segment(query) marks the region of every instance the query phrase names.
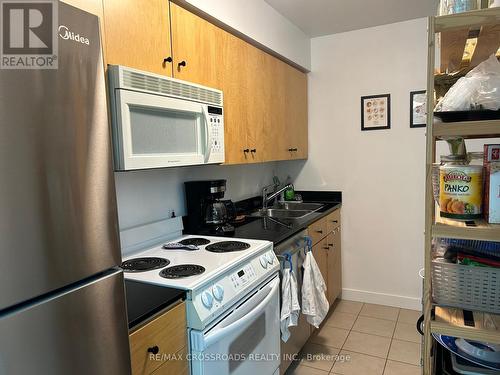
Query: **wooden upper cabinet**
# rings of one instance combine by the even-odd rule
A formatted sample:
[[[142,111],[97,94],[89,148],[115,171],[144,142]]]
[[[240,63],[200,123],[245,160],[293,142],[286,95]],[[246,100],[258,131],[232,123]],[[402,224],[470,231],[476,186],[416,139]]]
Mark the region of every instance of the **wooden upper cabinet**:
[[[224,99],[225,153],[225,164],[238,164],[250,162],[252,158],[250,151],[249,138],[249,128],[251,125],[251,106],[248,105],[248,98],[252,87],[249,82],[250,72],[255,68],[247,64],[242,64],[244,60],[251,57],[251,51],[250,46],[235,36],[230,35],[223,47],[223,55],[224,61],[223,68],[222,87]],[[240,65],[238,69],[231,68]],[[243,151],[248,149],[248,153]]]
[[[172,76],[172,63],[164,60],[171,56],[169,2],[165,0],[103,0],[104,10],[104,26],[106,38],[106,49],[105,58],[107,64],[121,65],[163,75]]]
[[[225,44],[229,42],[229,38],[230,34],[198,16],[171,2],[170,6],[172,31],[173,73],[174,77],[184,80],[200,84],[219,89],[222,89],[222,84],[224,67],[227,63],[223,57]]]
[[[259,69],[263,87],[262,91],[264,99],[257,111],[262,111],[262,121],[257,129],[260,136],[259,143],[261,146],[262,159],[266,161],[281,160],[287,159],[286,148],[286,140],[288,135],[285,131],[285,99],[284,101],[285,89],[284,84],[286,71],[284,62],[264,52],[260,51],[265,56],[264,62]]]
[[[106,43],[105,63],[123,65],[142,70],[166,75],[222,90],[224,97],[225,164],[249,163],[302,158],[307,158],[307,76],[284,62],[168,0],[91,0],[91,2],[103,2]],[[172,56],[172,63],[164,63],[164,58]],[[75,3],[84,0],[68,0]]]
[[[103,7],[102,0],[63,0],[62,2],[66,3],[75,7],[83,10],[98,16],[102,19],[103,11]]]
[[[286,70],[284,88],[285,92],[283,96],[285,101],[285,129],[287,137],[286,150],[290,159],[305,159],[308,155],[308,120],[307,75],[291,66],[284,64]]]

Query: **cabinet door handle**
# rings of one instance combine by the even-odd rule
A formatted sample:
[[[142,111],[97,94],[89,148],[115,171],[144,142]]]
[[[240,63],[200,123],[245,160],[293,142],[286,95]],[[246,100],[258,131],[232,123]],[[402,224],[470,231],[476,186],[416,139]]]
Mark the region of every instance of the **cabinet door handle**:
[[[317,233],[322,234],[323,232],[323,230],[316,230]]]
[[[184,60],[178,63],[178,69],[180,70],[181,67],[186,67],[187,64],[185,60]]]
[[[291,152],[295,152],[299,150],[296,148],[289,148],[288,151]]]
[[[243,152],[246,153],[250,152],[251,151],[247,148],[248,149],[243,149]]]
[[[170,63],[174,60],[171,59],[173,58],[169,56],[163,59],[163,64]]]
[[[252,153],[256,153],[256,149],[251,149],[250,152]]]
[[[332,247],[335,245],[332,243],[327,245],[329,246],[327,247]]]
[[[332,220],[332,223],[338,223],[338,220]]]
[[[158,346],[155,346],[148,348],[147,351],[149,353],[156,354],[154,355],[158,354],[159,350],[159,347]]]

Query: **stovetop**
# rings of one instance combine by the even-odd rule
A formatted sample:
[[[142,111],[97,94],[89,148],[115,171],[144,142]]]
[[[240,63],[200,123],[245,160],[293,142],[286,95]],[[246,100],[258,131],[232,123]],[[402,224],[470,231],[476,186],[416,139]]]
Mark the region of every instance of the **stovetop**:
[[[268,241],[231,238],[232,243],[228,243],[228,237],[200,236],[189,235],[169,241],[171,243],[181,243],[185,245],[198,245],[199,250],[173,249],[163,249],[162,244],[146,250],[137,252],[124,259],[124,264],[130,263],[137,258],[160,258],[168,260],[169,264],[161,267],[139,272],[124,272],[126,279],[139,281],[186,290],[191,290],[223,274],[227,270],[238,264],[242,264],[265,248],[272,248]],[[142,259],[140,263],[141,267],[146,260]]]

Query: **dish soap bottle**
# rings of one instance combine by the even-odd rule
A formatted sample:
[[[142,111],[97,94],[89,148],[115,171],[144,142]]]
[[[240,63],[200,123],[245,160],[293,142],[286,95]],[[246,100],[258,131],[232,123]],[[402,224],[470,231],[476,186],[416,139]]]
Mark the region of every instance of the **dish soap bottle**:
[[[285,190],[284,195],[285,201],[291,201],[295,200],[295,191],[293,185],[289,185],[291,186],[289,188]]]

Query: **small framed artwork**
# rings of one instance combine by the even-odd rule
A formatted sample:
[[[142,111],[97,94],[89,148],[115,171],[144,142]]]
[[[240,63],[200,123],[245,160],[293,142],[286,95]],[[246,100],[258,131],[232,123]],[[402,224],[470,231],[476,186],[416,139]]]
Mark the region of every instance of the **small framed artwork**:
[[[418,91],[414,91],[410,92],[410,128],[415,128],[426,127],[426,119],[427,115],[426,104],[426,90],[422,90]]]
[[[381,94],[383,95],[361,96],[361,131],[369,130],[390,129],[390,94]]]

